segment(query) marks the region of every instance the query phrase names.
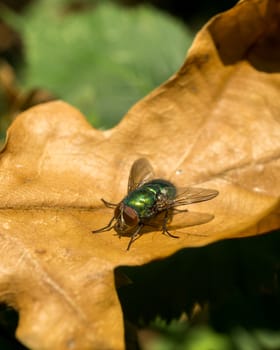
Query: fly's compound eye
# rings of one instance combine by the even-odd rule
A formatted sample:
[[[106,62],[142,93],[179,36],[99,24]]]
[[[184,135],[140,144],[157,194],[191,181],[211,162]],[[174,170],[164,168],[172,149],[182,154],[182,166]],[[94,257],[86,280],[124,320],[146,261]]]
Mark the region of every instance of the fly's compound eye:
[[[126,206],[124,206],[123,213],[123,217],[125,224],[132,227],[137,225],[139,221],[139,220],[138,216],[136,212],[133,208]]]
[[[118,221],[120,220],[124,224],[127,226],[132,227],[136,226],[139,222],[139,218],[137,212],[132,208],[121,203],[120,205],[116,207],[114,216]]]

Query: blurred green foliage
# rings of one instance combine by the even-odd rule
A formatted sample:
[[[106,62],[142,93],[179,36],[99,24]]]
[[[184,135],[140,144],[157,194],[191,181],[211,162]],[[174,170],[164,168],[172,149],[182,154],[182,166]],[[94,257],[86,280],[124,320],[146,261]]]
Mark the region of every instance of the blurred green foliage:
[[[161,331],[166,334],[160,337],[156,340],[153,341],[148,345],[147,350],[213,350],[233,350],[233,348],[229,338],[225,335],[217,333],[209,327],[195,327],[183,333],[182,330],[182,325],[174,323],[169,326],[168,325]],[[154,327],[158,328],[157,323]]]
[[[180,22],[171,17],[152,8],[146,7],[141,7],[133,9],[125,9],[106,1],[79,12],[66,11],[65,1],[39,0],[28,8],[22,16],[12,16],[12,21],[22,33],[25,47],[25,58],[24,73],[21,78],[22,86],[26,89],[37,87],[47,89],[56,96],[79,108],[95,126],[103,128],[112,127],[121,119],[131,106],[175,73],[182,64],[188,48],[193,37]]]
[[[236,328],[227,333],[228,334],[218,332],[208,326],[198,326],[187,329],[183,332],[182,329],[182,325],[174,326],[174,321],[172,325],[166,325],[164,328],[160,327],[155,322],[154,326],[156,329],[161,330],[161,335],[149,343],[145,350],[280,350],[280,335],[279,331],[274,331],[262,329],[251,331],[241,327]]]

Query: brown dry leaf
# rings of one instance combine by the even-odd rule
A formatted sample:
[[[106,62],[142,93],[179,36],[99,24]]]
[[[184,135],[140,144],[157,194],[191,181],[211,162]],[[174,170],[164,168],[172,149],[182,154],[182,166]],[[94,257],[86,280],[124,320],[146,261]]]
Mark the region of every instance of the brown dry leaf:
[[[244,0],[231,10],[212,19],[198,35],[181,70],[165,84],[134,106],[118,126],[106,132],[94,130],[76,110],[61,102],[50,103],[36,107],[20,115],[10,127],[6,145],[1,155],[0,166],[1,187],[0,234],[1,249],[0,282],[1,300],[13,306],[19,311],[20,319],[16,335],[30,349],[124,349],[122,314],[114,284],[113,270],[114,266],[140,264],[172,254],[180,248],[203,245],[220,239],[261,233],[279,227],[280,109],[280,1]],[[128,237],[117,238],[112,231],[93,235],[91,231],[105,225],[113,213],[100,202],[101,197],[113,202],[119,202],[126,193],[128,174],[133,161],[141,157],[148,157],[160,177],[168,178],[179,186],[193,185],[220,190],[220,195],[211,201],[192,205],[188,209],[215,215],[215,219],[202,225],[182,228],[177,232],[179,239],[172,239],[157,232],[149,232],[136,241],[127,253]]]

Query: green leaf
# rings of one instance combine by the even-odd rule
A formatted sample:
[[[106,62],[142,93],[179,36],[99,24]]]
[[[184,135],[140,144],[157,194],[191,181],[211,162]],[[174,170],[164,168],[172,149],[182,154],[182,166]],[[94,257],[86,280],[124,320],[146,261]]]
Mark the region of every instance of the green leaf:
[[[98,127],[111,127],[116,124],[131,106],[172,75],[181,66],[192,38],[180,22],[151,8],[143,7],[127,10],[107,2],[82,12],[66,13],[59,9],[57,3],[43,0],[35,3],[26,14],[20,25],[23,33],[26,47],[26,68],[22,83],[27,88],[41,87],[49,90],[57,96],[77,107]]]

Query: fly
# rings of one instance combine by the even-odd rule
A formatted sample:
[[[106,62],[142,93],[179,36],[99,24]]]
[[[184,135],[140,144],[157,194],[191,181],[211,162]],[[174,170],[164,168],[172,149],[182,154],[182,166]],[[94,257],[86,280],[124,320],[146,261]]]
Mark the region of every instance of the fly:
[[[198,188],[192,187],[178,188],[169,181],[162,179],[154,179],[154,172],[152,166],[146,158],[140,158],[133,163],[129,177],[127,194],[122,201],[116,204],[108,202],[105,199],[101,199],[105,206],[114,210],[114,214],[112,218],[106,226],[97,230],[91,232],[98,233],[115,229],[119,236],[127,235],[131,237],[126,250],[130,250],[131,245],[140,235],[141,231],[145,225],[153,226],[152,221],[160,216],[162,233],[174,238],[180,237],[171,234],[167,228],[167,224],[174,213],[187,212],[188,210],[176,209],[178,207],[204,201],[210,200],[218,195],[218,191],[210,189]]]

